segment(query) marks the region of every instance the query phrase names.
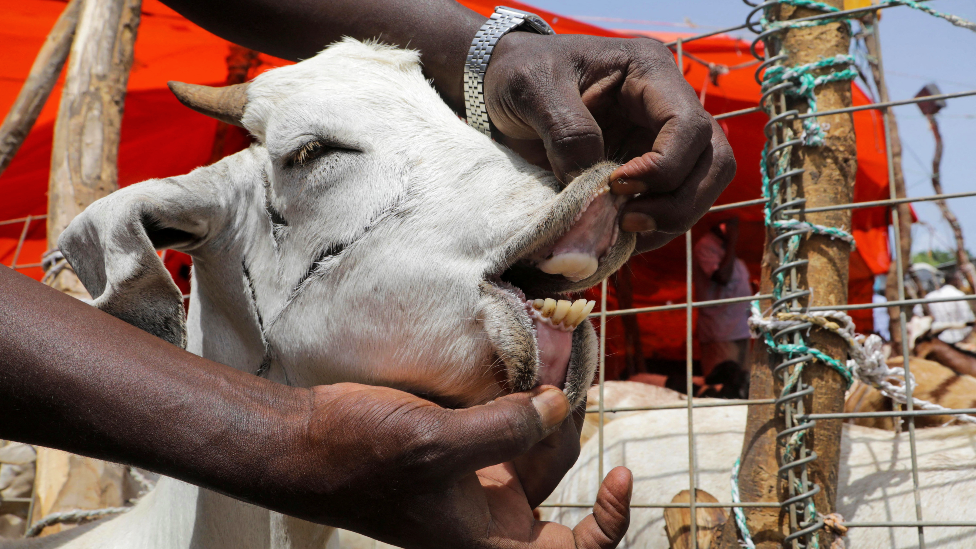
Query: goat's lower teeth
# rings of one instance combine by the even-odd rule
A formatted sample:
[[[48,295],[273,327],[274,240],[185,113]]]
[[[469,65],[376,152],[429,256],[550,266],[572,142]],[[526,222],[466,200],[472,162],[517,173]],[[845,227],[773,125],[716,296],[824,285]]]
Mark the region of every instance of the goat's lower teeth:
[[[579,323],[583,319],[579,316],[587,304],[587,300],[583,299],[577,299],[572,305],[565,319],[566,324],[574,325]]]
[[[538,321],[563,331],[572,331],[586,319],[595,306],[595,301],[580,299],[573,302],[566,300],[556,300],[548,298],[535,300],[526,303],[532,308],[531,315]],[[540,308],[539,302],[543,303]]]
[[[546,298],[543,305],[541,309],[541,313],[544,318],[548,318],[552,316],[555,311],[557,305],[556,300],[550,298]]]
[[[557,324],[560,324],[566,316],[569,311],[571,307],[571,302],[564,300],[558,300],[556,306],[555,310],[552,316],[552,321]]]

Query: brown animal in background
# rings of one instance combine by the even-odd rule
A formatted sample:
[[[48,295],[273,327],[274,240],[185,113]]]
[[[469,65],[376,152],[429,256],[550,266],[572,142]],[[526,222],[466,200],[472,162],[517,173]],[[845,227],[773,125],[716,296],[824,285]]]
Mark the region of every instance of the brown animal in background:
[[[929,332],[916,339],[913,355],[920,358],[937,362],[961,375],[976,376],[976,354],[945,342],[938,338],[937,334]]]
[[[916,381],[916,386],[913,391],[913,397],[948,408],[959,409],[976,407],[976,378],[968,375],[961,375],[937,362],[911,357],[909,361],[910,370]],[[893,401],[868,385],[858,382],[845,401],[845,412],[862,412],[893,411]],[[889,430],[894,430],[894,417],[876,417],[874,418],[857,418],[851,421],[858,425]],[[918,427],[935,427],[943,425],[952,420],[954,416],[944,415],[917,416],[914,423]],[[889,359],[888,365],[893,368],[902,366],[903,361],[901,357]]]

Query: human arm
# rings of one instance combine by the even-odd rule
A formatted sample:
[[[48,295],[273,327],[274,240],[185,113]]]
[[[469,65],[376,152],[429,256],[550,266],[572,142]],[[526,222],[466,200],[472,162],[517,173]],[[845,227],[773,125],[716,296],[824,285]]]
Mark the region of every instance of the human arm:
[[[495,128],[494,137],[530,161],[551,169],[564,181],[609,155],[624,164],[613,175],[612,192],[623,195],[641,194],[627,203],[621,225],[624,230],[643,233],[638,240],[638,252],[661,246],[692,226],[707,210],[734,176],[735,162],[724,132],[704,109],[678,69],[671,52],[657,41],[572,35],[543,36],[524,32],[511,32],[497,42],[485,79],[485,98],[489,116]],[[213,33],[253,49],[294,60],[307,58],[343,36],[370,39],[419,50],[426,74],[448,104],[463,117],[463,67],[468,47],[485,18],[451,0],[239,0],[163,0],[166,4]]]
[[[392,389],[344,383],[307,389],[283,386],[188,353],[102,312],[2,267],[0,278],[0,437],[51,447],[145,468],[300,518],[351,529],[408,547],[467,546],[495,547],[514,539],[514,547],[574,547],[612,547],[627,528],[630,474],[620,470],[609,474],[595,514],[573,529],[534,522],[528,501],[536,496],[522,492],[519,477],[498,464],[518,456],[552,433],[566,430],[568,404],[561,392],[553,388],[503,397],[490,404],[463,410],[445,410],[427,401]],[[546,534],[530,543],[526,536],[532,528]],[[505,491],[491,489],[500,477],[510,489]],[[518,491],[523,495],[513,502],[503,499]],[[511,525],[529,526],[529,530],[505,529]]]
[[[735,263],[737,256],[736,249],[739,233],[739,225],[738,218],[731,218],[725,222],[725,228],[722,234],[722,238],[724,245],[724,255],[718,267],[712,276],[712,279],[722,285],[727,285],[732,278],[734,271]]]

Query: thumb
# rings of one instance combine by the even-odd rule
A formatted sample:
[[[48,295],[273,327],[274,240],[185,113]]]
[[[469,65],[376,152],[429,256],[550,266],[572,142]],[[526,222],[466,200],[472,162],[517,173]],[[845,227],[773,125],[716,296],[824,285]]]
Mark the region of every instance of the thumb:
[[[565,77],[559,80],[561,86],[557,89],[548,89],[536,94],[537,106],[525,109],[524,116],[527,122],[541,138],[544,144],[548,159],[556,176],[566,184],[584,170],[605,159],[604,142],[602,130],[584,103],[572,78]]]
[[[630,520],[630,502],[633,490],[633,478],[631,473],[626,467],[616,467],[608,473],[599,490],[592,514],[588,516],[573,529],[577,547],[583,549],[610,549],[616,547],[626,534]]]
[[[459,478],[489,466],[513,460],[550,434],[568,416],[570,409],[569,403],[562,391],[551,386],[542,386],[527,392],[508,395],[483,405],[457,410],[443,410],[445,417],[440,420],[441,433],[448,439],[446,444],[438,444],[439,452],[432,464],[446,477]]]

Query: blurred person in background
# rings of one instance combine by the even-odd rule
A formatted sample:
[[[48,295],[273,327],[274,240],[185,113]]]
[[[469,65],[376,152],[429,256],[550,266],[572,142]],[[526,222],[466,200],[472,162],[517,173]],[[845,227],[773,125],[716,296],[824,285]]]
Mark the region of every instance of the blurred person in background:
[[[749,306],[748,300],[736,303],[698,308],[697,337],[700,345],[702,374],[709,385],[732,385],[732,390],[722,390],[723,396],[746,396],[749,370],[747,358],[751,336],[748,326]],[[693,278],[695,301],[708,301],[749,296],[753,294],[749,280],[749,273],[744,261],[735,255],[739,234],[739,219],[734,217],[717,224],[696,243],[693,250]]]

